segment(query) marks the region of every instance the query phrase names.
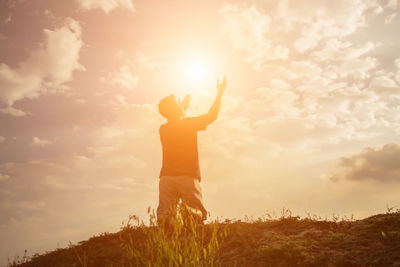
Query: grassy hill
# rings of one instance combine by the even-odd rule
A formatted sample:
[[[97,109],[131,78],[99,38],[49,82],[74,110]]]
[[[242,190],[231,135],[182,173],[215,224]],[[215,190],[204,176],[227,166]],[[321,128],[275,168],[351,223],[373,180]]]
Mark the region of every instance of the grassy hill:
[[[150,226],[146,226],[133,215],[119,233],[105,233],[64,249],[60,249],[41,255],[36,255],[29,259],[16,259],[8,265],[25,267],[42,266],[197,266],[400,266],[400,211],[376,215],[362,220],[342,219],[334,217],[330,221],[312,216],[302,219],[291,215],[289,211],[283,210],[281,218],[274,218],[269,217],[255,220],[215,222],[204,225],[195,225],[192,221],[185,225],[180,219],[174,224],[174,229],[167,231],[154,225],[154,215],[150,219]]]

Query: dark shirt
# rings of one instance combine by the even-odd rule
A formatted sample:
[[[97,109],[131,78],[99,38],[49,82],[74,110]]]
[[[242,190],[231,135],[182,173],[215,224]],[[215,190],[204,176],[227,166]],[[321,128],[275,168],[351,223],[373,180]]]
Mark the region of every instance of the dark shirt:
[[[195,117],[190,117],[175,121],[168,122],[160,126],[159,132],[162,146],[163,156],[162,167],[160,172],[160,176],[189,176],[201,180],[198,155],[197,132],[201,130],[205,130],[208,124],[205,115]]]

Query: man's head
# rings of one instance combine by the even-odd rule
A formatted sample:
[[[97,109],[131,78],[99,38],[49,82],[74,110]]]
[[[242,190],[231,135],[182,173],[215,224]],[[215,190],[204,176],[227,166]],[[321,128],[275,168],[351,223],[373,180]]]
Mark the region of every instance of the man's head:
[[[181,104],[181,103],[177,101],[175,95],[172,94],[164,98],[159,102],[158,106],[160,114],[167,119],[180,119],[183,115],[184,117],[184,109]]]

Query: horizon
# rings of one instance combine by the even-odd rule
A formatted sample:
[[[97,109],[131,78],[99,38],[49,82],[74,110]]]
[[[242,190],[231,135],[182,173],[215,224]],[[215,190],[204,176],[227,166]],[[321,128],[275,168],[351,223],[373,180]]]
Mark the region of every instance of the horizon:
[[[201,183],[205,207],[213,218],[261,217],[268,212],[280,212],[284,206],[297,215],[306,216],[306,212],[328,218],[334,214],[361,219],[400,205],[398,190],[400,183],[400,55],[399,18],[400,2],[395,0],[381,1],[341,0],[336,2],[308,0],[301,5],[295,1],[205,1],[196,4],[187,1],[79,0],[64,2],[44,1],[0,1],[0,178],[0,252],[0,265],[27,249],[29,254],[67,246],[69,241],[76,242],[100,233],[117,231],[128,216],[134,214],[146,220],[148,207],[157,208],[158,185],[162,156],[158,127],[166,121],[157,111],[158,101],[172,93],[181,98],[190,93],[192,102],[186,116],[196,116],[207,112],[216,93],[215,82],[226,74],[227,87],[218,119],[198,136]]]

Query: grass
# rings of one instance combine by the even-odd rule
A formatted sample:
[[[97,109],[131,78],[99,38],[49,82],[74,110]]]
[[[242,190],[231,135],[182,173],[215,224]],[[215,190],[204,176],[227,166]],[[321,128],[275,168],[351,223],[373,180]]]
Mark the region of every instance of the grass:
[[[389,209],[386,213],[377,215],[361,220],[356,220],[352,217],[339,217],[334,215],[329,219],[309,214],[304,218],[293,216],[289,209],[282,209],[280,216],[268,215],[255,219],[247,217],[243,220],[213,221],[205,225],[197,225],[193,219],[185,220],[179,215],[170,228],[157,227],[154,213],[149,210],[150,219],[147,225],[136,216],[131,216],[118,233],[104,233],[66,248],[31,257],[16,258],[8,263],[10,267],[19,266],[27,267],[38,266],[227,266],[400,266],[400,210]]]
[[[120,246],[127,257],[129,266],[217,266],[221,265],[219,258],[219,245],[227,235],[226,228],[222,229],[220,224],[215,221],[206,226],[197,224],[193,217],[188,217],[178,216],[176,220],[172,223],[171,228],[163,227],[157,227],[154,211],[150,215],[149,228],[140,222],[138,217],[134,216],[130,217],[127,224],[120,233],[119,236],[121,242]]]

